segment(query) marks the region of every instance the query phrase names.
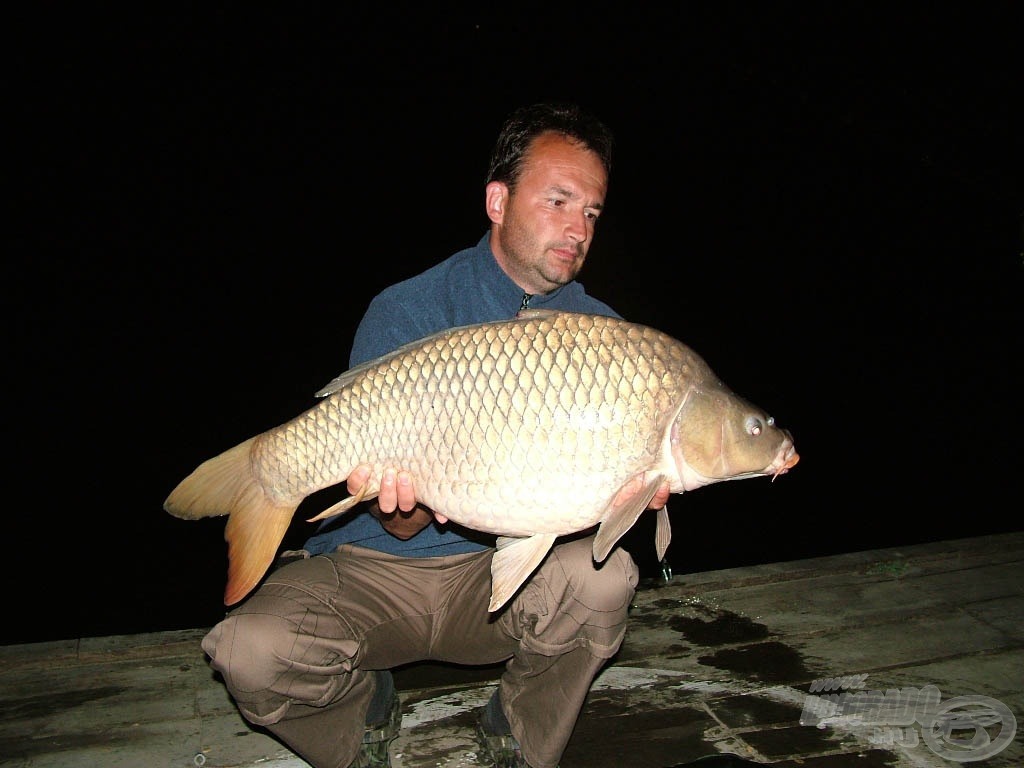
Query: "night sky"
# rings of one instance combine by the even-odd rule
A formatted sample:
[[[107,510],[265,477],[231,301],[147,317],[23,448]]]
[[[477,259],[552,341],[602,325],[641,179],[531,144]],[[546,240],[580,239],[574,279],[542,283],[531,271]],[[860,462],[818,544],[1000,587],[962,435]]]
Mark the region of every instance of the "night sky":
[[[671,499],[675,574],[1020,530],[1020,407],[1024,280],[1024,85],[1019,2],[834,11],[809,4],[700,5],[611,15],[590,6],[507,19],[495,13],[411,17],[395,5],[379,15],[226,7],[189,16],[148,10],[104,15],[52,6],[11,20],[8,33],[21,43],[8,78],[12,205],[3,307],[9,358],[5,380],[7,614],[0,642],[11,643],[210,626],[220,618],[227,565],[223,518],[184,522],[162,511],[163,498],[200,462],[311,407],[314,392],[346,368],[354,326],[376,291],[476,242],[486,229],[482,188],[489,150],[503,118],[519,104],[546,99],[575,100],[602,116],[618,137],[607,208],[580,280],[630,320],[658,327],[695,348],[732,389],[765,408],[794,435],[802,462],[785,477],[720,484]],[[646,575],[654,575],[653,528],[645,516],[624,541]],[[297,547],[311,531],[304,504],[285,543]]]

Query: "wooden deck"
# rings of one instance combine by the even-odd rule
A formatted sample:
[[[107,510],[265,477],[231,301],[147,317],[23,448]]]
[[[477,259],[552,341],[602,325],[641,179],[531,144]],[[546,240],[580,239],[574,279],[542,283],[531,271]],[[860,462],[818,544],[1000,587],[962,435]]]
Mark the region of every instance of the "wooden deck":
[[[1018,768],[1024,764],[1024,743],[1016,728],[1024,714],[1024,532],[693,574],[643,584],[634,603],[630,629],[621,652],[596,680],[561,768],[670,767],[715,755],[736,755],[696,765],[755,764],[815,768],[981,765],[990,768]],[[206,627],[193,630],[0,647],[0,765],[21,768],[302,768],[307,765],[270,736],[244,722],[198,646]],[[473,738],[473,712],[493,691],[499,668],[467,669],[425,664],[399,670],[395,675],[403,706],[403,731],[391,747],[394,768],[467,768],[481,765]],[[864,707],[871,691],[885,692],[886,706]],[[845,689],[811,692],[828,679]]]

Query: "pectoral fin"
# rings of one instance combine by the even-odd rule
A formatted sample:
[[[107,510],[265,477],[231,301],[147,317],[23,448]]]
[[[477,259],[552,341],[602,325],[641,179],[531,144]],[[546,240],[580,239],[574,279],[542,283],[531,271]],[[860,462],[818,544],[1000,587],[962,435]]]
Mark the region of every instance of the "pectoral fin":
[[[649,503],[664,481],[664,476],[660,474],[652,475],[645,483],[644,472],[634,476],[623,485],[611,502],[595,537],[593,550],[595,562],[602,562],[620,538],[630,529]]]
[[[556,534],[536,534],[527,538],[498,537],[496,550],[491,563],[492,587],[489,611],[495,611],[508,601],[528,578],[548,553],[556,538]]]
[[[671,529],[667,506],[667,504],[656,512],[656,525],[655,540],[656,552],[659,562],[663,560],[666,552],[671,540]]]

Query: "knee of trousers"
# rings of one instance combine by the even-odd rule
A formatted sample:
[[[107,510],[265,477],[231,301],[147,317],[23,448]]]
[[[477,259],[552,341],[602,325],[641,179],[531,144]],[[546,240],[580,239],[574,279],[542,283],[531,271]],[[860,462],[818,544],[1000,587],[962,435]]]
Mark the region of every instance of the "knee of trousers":
[[[585,648],[593,655],[608,659],[618,650],[624,637],[629,609],[639,577],[638,569],[627,551],[616,547],[601,564],[593,561],[593,538],[589,537],[556,546],[513,603],[510,612],[516,635],[531,650],[548,655],[561,654],[578,647]]]
[[[210,658],[212,667],[219,672],[239,707],[249,720],[263,726],[276,722],[286,713],[290,702],[321,706],[338,696],[340,686],[348,685],[358,644],[350,638],[318,636],[300,621],[268,613],[243,612],[230,615],[214,627],[203,639],[202,646]]]

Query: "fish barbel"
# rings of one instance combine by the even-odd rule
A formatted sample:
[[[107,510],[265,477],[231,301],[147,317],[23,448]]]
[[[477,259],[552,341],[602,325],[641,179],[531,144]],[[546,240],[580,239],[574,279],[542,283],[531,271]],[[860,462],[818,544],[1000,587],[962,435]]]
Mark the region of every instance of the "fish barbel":
[[[296,509],[309,494],[343,482],[360,463],[372,466],[371,480],[359,491],[318,514],[313,521],[342,513],[361,500],[375,498],[384,468],[406,469],[413,474],[417,500],[457,524],[499,537],[492,561],[491,612],[505,604],[542,561],[557,537],[598,526],[592,549],[599,563],[636,521],[665,479],[675,494],[725,480],[784,474],[799,461],[791,435],[762,410],[730,391],[690,347],[653,328],[607,316],[528,309],[514,319],[463,326],[436,333],[346,371],[317,393],[323,400],[290,421],[255,436],[202,463],[169,494],[163,508],[175,517],[192,519],[229,514],[225,530],[229,561],[225,605],[239,602],[256,586],[274,560]],[[665,507],[658,511],[654,546],[662,559],[671,536]]]

